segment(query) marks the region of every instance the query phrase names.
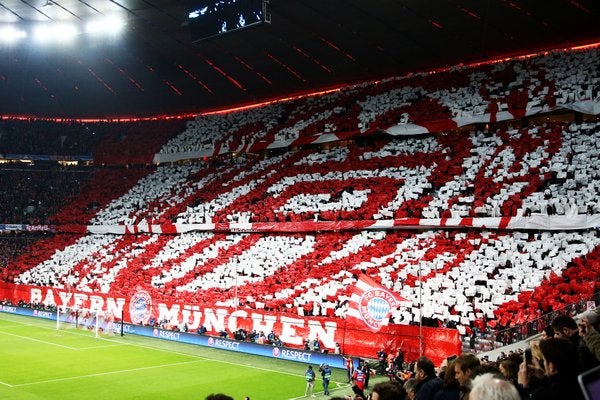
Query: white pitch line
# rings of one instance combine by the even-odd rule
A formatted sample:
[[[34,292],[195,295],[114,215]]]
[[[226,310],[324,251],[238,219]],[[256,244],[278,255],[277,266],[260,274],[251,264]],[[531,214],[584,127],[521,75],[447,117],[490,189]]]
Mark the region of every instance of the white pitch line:
[[[9,387],[13,387],[13,385],[0,381],[0,385],[3,385]]]
[[[20,384],[15,384],[11,387],[19,387],[50,383],[73,380],[90,378],[93,377],[112,375],[131,372],[135,372],[166,367],[176,366],[183,365],[200,362],[202,360],[194,360],[192,361],[188,361],[176,363],[168,364],[164,364],[153,366],[144,367],[106,372],[84,375],[53,379],[40,381],[29,382]]]
[[[49,345],[57,346],[63,348],[71,350],[77,350],[79,349],[75,348],[68,346],[63,345],[42,340],[37,339],[25,336],[23,336],[2,331],[0,331],[0,334],[16,337],[37,342]]]

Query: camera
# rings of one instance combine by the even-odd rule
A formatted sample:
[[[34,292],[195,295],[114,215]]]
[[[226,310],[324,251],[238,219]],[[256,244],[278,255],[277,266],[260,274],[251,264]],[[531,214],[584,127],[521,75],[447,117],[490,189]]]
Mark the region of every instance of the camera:
[[[533,363],[533,358],[531,348],[530,350],[529,348],[525,350],[524,354],[526,365],[529,365]]]

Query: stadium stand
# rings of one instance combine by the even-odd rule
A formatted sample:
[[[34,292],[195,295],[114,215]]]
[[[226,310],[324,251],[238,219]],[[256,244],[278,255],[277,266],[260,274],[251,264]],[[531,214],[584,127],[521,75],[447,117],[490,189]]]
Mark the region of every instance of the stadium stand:
[[[72,130],[63,140],[59,127],[47,122],[2,120],[3,133],[24,129],[34,137],[41,127],[57,134],[34,144],[29,140],[7,151],[50,154],[85,152],[92,154],[97,167],[80,170],[18,170],[2,167],[0,177],[10,190],[0,209],[6,224],[48,224],[54,232],[35,243],[35,253],[20,245],[5,246],[3,281],[20,284],[129,295],[144,286],[156,300],[275,311],[286,315],[343,318],[357,276],[362,273],[373,277],[409,301],[392,313],[393,323],[456,327],[465,335],[524,324],[567,305],[593,299],[598,290],[598,205],[600,124],[596,118],[551,117],[540,112],[563,110],[590,111],[597,96],[599,50],[555,53],[490,65],[462,67],[359,85],[313,98],[301,98],[237,112],[198,116],[192,121],[152,121],[98,125],[91,128],[99,137],[83,135],[81,145],[64,146],[91,127],[70,122]],[[35,196],[51,187],[59,194],[50,205]],[[2,243],[15,239],[0,236]]]

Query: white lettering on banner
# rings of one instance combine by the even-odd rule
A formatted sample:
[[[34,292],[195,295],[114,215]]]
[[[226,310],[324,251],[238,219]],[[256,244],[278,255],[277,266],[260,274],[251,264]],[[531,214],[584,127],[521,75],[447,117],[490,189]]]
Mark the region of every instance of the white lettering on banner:
[[[239,349],[239,344],[238,342],[228,341],[220,339],[215,339],[214,342],[214,346],[217,347],[238,351]]]
[[[104,307],[104,300],[101,296],[90,295],[89,300],[89,309],[95,311],[102,311]]]
[[[166,331],[160,330],[158,335],[160,338],[164,338],[170,340],[179,341],[180,333],[175,332],[171,331]]]
[[[116,333],[120,333],[122,328],[123,332],[124,333],[130,333],[135,332],[135,330],[131,325],[125,324],[121,325],[120,323],[117,323],[113,324],[113,332]]]
[[[238,317],[244,319],[248,316],[247,312],[243,310],[237,310],[233,312],[232,312],[230,316],[229,317],[227,326],[229,331],[232,332],[236,331],[238,327],[237,321]]]
[[[60,305],[67,306],[69,306],[70,300],[71,299],[73,295],[70,293],[63,292],[59,292],[59,296],[62,302]],[[51,289],[49,289],[46,297],[47,299],[52,292]],[[54,302],[54,297],[52,294],[52,300],[54,303],[52,304],[59,305]]]
[[[329,348],[335,348],[335,333],[337,329],[337,324],[334,322],[325,321],[325,330],[319,321],[309,320],[308,324],[310,332],[308,338],[318,338],[322,342],[324,347]]]
[[[310,362],[311,354],[312,353],[308,353],[300,351],[289,350],[285,349],[281,349],[281,358],[293,360],[302,360],[300,361]]]
[[[53,318],[55,317],[54,313],[46,311],[37,311],[37,315],[38,317],[47,318]]]
[[[188,328],[190,331],[195,330],[200,326],[202,314],[199,306],[191,305],[184,305],[182,312],[182,321],[188,324]]]
[[[41,290],[36,288],[32,288],[30,292],[30,302],[36,304],[42,303],[42,292]]]
[[[304,325],[304,320],[282,316],[281,319],[282,325],[282,329],[280,339],[285,343],[296,345],[303,345],[303,337],[297,335],[295,327],[302,328]]]
[[[8,312],[15,313],[17,312],[17,308],[13,306],[6,306],[2,305],[1,308],[2,310]]]
[[[215,313],[212,309],[206,308],[204,311],[204,326],[210,331],[221,332],[225,327],[225,316],[227,315],[227,311],[223,309],[217,309]]]
[[[251,325],[254,330],[267,333],[272,330],[279,334],[280,339],[288,345],[303,346],[304,338],[319,339],[325,348],[335,348],[337,325],[334,321],[320,321],[320,320],[259,313],[254,311],[250,314],[244,310],[236,310],[230,313],[227,309],[200,308],[196,305],[189,305],[157,303],[158,315],[157,320],[167,319],[171,324],[176,325],[186,322],[190,331],[195,330],[202,324],[206,327],[209,332],[220,332],[227,328],[229,332],[233,332],[240,326],[247,328]],[[75,306],[105,311],[119,317],[123,314],[124,307],[128,301],[124,298],[103,297],[99,295],[89,295],[82,293],[69,293],[62,291],[55,292],[49,288],[30,288],[30,302],[59,306]]]
[[[61,291],[57,293],[59,301],[58,302],[52,289],[44,289],[47,290],[36,288],[30,288],[30,301],[33,303],[41,303],[45,305],[62,306],[67,306],[83,308],[88,308],[100,311],[106,311],[114,315],[121,316],[127,299],[121,298],[116,299],[109,297],[107,297],[105,302],[102,297],[93,295],[89,296],[85,294],[74,294]],[[71,303],[72,297],[75,300]]]
[[[85,294],[77,293],[75,293],[74,298],[74,302],[73,307],[76,309],[82,308],[86,308],[85,305],[89,297]]]
[[[258,332],[265,332],[265,335],[275,329],[274,328],[277,318],[275,315],[264,315],[256,313],[252,313],[251,317],[253,322],[253,327],[252,329]],[[261,323],[264,319],[265,323]]]
[[[178,316],[180,308],[181,308],[179,304],[173,304],[170,309],[165,303],[159,303],[158,308],[159,312],[158,321],[162,321],[166,319],[171,324],[179,325]]]
[[[117,316],[121,318],[126,301],[124,298],[117,298],[116,300],[110,297],[109,296],[106,300],[106,312],[111,315]]]

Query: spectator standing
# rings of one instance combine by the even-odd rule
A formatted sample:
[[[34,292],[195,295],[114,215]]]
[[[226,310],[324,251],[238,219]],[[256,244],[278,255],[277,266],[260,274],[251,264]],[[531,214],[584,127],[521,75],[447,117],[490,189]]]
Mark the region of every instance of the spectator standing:
[[[365,386],[363,387],[368,388],[369,386],[369,381],[372,371],[367,361],[363,361],[362,366],[363,371],[365,374]]]
[[[443,384],[441,390],[435,395],[434,400],[459,400],[461,393],[460,389],[460,385],[456,378],[456,375],[453,361],[450,361],[446,367],[444,371]]]
[[[352,381],[354,372],[354,368],[353,361],[351,356],[344,356],[343,358],[345,363],[347,374],[347,382],[349,383]]]
[[[404,354],[401,349],[398,349],[395,357],[393,363],[395,372],[400,371],[403,369],[404,365]]]
[[[547,339],[553,337],[554,337],[555,334],[553,329],[552,326],[549,325],[542,329],[541,333],[540,331],[541,339]]]
[[[386,362],[387,358],[387,354],[383,348],[377,352],[377,355],[379,363],[378,365],[379,367],[377,372],[381,375],[385,375],[387,363]]]
[[[455,372],[456,379],[459,383],[461,392],[460,399],[464,400],[468,399],[471,385],[471,375],[474,368],[480,365],[480,361],[474,354],[470,353],[464,353],[453,361]]]
[[[516,385],[517,381],[517,378],[519,367],[517,363],[510,359],[506,359],[501,361],[498,366],[499,370],[505,379]]]
[[[415,400],[433,400],[436,393],[441,390],[443,383],[441,379],[437,377],[433,361],[426,357],[420,357],[415,364],[415,377],[418,382],[416,392]]]
[[[334,348],[334,354],[340,354],[341,352],[340,346],[338,342],[336,342]]]

